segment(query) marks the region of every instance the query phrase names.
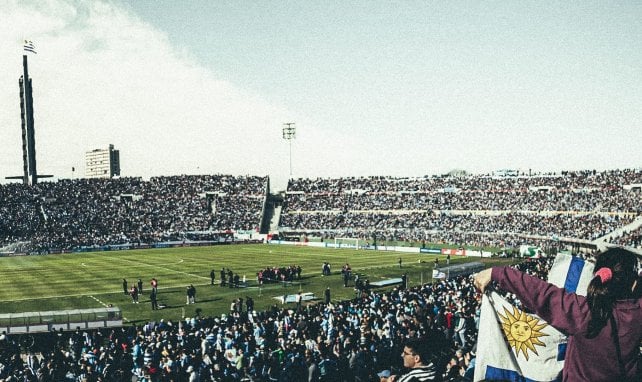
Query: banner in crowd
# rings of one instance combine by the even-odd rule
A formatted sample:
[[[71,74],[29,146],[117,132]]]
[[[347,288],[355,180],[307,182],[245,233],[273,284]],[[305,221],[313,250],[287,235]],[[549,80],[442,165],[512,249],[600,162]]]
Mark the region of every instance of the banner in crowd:
[[[290,295],[284,295],[272,297],[277,300],[282,304],[288,303],[292,303],[296,302],[298,294],[294,294]],[[301,301],[307,301],[314,300],[315,298],[314,293],[312,292],[304,292],[306,293],[301,293]]]
[[[586,296],[586,292],[588,285],[593,277],[594,264],[572,255],[568,253],[559,253],[556,258],[554,263],[549,272],[548,281],[553,284],[564,288],[568,292],[573,292],[579,295]]]
[[[528,258],[532,258],[536,259],[542,257],[546,257],[546,255],[541,248],[536,246],[522,245],[519,250],[520,257]]]
[[[448,255],[465,256],[466,254],[466,250],[464,249],[456,249],[442,248],[441,253],[443,255]]]
[[[446,279],[446,277],[447,277],[445,273],[437,269],[433,269],[432,274],[432,276],[433,280],[438,279]]]
[[[483,295],[478,340],[478,353],[475,372],[475,381],[484,380],[539,381],[560,381],[566,347],[566,337],[536,315],[527,313],[514,306],[495,292],[489,295]],[[585,296],[588,284],[593,276],[594,264],[566,253],[559,253],[548,275],[548,281],[556,286],[565,288],[567,292],[572,292]]]
[[[478,352],[474,380],[547,381],[560,381],[566,346],[566,340],[565,336],[536,315],[527,313],[519,309],[495,292],[491,292],[490,296],[485,294],[482,299],[480,323],[478,341]]]

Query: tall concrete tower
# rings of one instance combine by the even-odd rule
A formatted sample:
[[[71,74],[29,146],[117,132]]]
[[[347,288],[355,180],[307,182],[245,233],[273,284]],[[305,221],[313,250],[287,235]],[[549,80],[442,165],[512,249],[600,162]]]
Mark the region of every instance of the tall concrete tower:
[[[37,170],[37,165],[35,147],[35,136],[32,81],[28,73],[28,61],[26,53],[23,57],[23,76],[19,78],[22,139],[23,163],[23,175],[6,177],[6,179],[22,179],[24,185],[32,184],[37,184],[38,179],[52,177],[52,175],[38,175]],[[25,41],[25,50],[28,50],[27,46]]]

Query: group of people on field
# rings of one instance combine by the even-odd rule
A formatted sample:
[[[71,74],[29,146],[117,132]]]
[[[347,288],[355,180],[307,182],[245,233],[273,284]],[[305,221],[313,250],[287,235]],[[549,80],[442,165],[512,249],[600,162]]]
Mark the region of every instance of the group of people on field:
[[[123,278],[122,283],[122,287],[124,295],[128,295],[132,298],[132,303],[138,304],[140,296],[143,294],[143,282],[141,278],[140,278],[128,288],[128,282],[126,278]],[[158,309],[158,282],[156,278],[152,278],[150,281],[150,299],[152,310]]]
[[[245,277],[241,278],[238,274],[232,271],[231,269],[222,267],[220,271],[220,286],[223,287],[227,285],[230,288],[238,288],[244,286],[246,282]],[[211,285],[214,285],[215,281],[215,271],[212,269],[210,272]]]
[[[295,265],[283,266],[266,267],[261,269],[256,273],[258,285],[263,285],[264,283],[275,282],[290,282],[301,279],[302,267],[299,265],[293,264]]]

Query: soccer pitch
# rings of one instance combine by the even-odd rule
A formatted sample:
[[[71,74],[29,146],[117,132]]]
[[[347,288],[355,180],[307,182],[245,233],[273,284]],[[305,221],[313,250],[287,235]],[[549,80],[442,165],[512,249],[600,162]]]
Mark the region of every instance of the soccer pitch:
[[[121,308],[125,323],[139,323],[163,318],[174,320],[185,317],[221,315],[230,311],[230,304],[234,299],[252,297],[255,301],[255,310],[263,310],[275,305],[282,306],[274,297],[311,291],[320,300],[326,287],[330,287],[333,301],[355,298],[354,281],[347,289],[343,285],[340,269],[346,262],[351,265],[353,272],[373,282],[408,274],[409,286],[430,282],[435,257],[439,257],[440,264],[445,265],[445,256],[347,249],[328,249],[285,245],[249,244],[202,247],[116,251],[37,256],[0,257],[0,312],[5,313],[92,308],[112,305]],[[303,268],[301,279],[286,286],[279,283],[268,283],[259,288],[255,274],[264,267],[299,265]],[[247,288],[219,287],[221,267],[228,268],[249,282]],[[143,291],[138,304],[133,304],[130,296],[123,293],[122,278],[126,278],[130,287],[141,277],[143,284]],[[149,296],[151,278],[158,279],[158,302],[165,307],[152,312]],[[186,305],[186,289],[192,283],[196,288],[196,304]],[[333,274],[324,277],[320,274],[323,262],[330,262]],[[210,286],[210,272],[213,268],[216,274],[216,285]],[[481,259],[452,258],[453,264]],[[401,270],[398,261],[399,257],[403,260]]]

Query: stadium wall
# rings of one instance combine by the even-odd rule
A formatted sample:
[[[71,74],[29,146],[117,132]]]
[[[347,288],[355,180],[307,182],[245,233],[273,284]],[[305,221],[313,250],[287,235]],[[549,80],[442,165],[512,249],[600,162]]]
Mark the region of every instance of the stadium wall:
[[[493,253],[485,251],[472,251],[463,249],[429,248],[425,248],[398,246],[381,246],[365,245],[357,247],[355,244],[347,243],[321,242],[301,242],[278,240],[269,240],[268,244],[303,246],[323,248],[335,248],[361,250],[371,250],[397,252],[424,254],[436,254],[460,256],[483,257],[491,257]]]

